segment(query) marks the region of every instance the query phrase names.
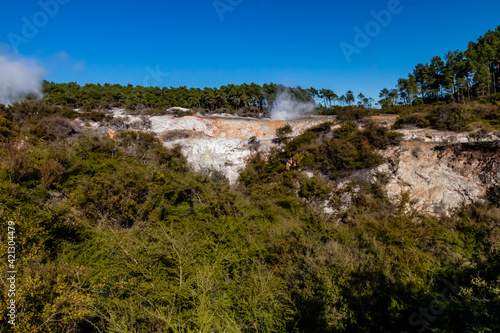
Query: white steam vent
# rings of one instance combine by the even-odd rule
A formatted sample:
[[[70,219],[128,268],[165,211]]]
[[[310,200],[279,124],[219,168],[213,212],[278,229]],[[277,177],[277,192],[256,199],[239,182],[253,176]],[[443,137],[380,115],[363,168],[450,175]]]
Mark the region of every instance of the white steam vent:
[[[38,97],[42,97],[41,86],[45,71],[34,61],[18,57],[14,58],[0,54],[0,104],[10,105],[22,99],[28,94],[32,94]]]
[[[288,89],[285,89],[277,95],[274,108],[271,110],[270,115],[272,120],[292,120],[302,118],[311,114],[314,110],[316,106],[314,102],[307,102],[299,101],[293,98]]]

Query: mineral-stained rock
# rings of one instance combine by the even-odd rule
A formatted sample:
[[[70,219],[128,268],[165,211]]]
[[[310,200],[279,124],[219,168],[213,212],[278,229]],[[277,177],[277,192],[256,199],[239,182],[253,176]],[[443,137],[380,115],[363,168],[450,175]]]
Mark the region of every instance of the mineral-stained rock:
[[[413,206],[422,211],[439,214],[449,211],[449,209],[457,207],[462,203],[469,203],[483,200],[486,194],[486,190],[500,181],[500,149],[491,149],[495,144],[468,145],[470,144],[447,145],[441,146],[435,143],[427,143],[414,141],[404,142],[398,147],[391,148],[383,152],[385,162],[376,170],[386,173],[390,176],[387,188],[389,196],[396,199],[404,192],[408,192]]]
[[[285,121],[274,121],[267,119],[260,119],[236,117],[212,117],[190,116],[178,118],[170,116],[158,116],[150,118],[153,132],[162,137],[170,137],[167,133],[185,131],[190,133],[189,138],[164,142],[167,147],[171,147],[181,144],[183,153],[186,157],[188,162],[195,171],[218,171],[223,173],[228,179],[231,184],[235,184],[239,175],[239,171],[243,168],[252,155],[252,148],[249,142],[252,137],[258,138],[259,142],[258,150],[264,153],[274,146],[272,139],[276,137],[275,130],[289,123],[293,130],[292,136],[297,136],[307,129],[333,119],[329,117],[322,117]]]

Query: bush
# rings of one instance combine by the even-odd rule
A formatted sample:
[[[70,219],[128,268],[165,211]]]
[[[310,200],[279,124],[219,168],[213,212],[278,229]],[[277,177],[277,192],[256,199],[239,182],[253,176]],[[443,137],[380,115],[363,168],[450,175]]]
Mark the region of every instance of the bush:
[[[493,104],[498,105],[500,104],[500,91],[499,93],[493,94],[491,94],[486,97],[486,101]]]
[[[316,177],[311,177],[313,178],[308,178],[302,181],[301,186],[298,193],[300,197],[305,198],[310,200],[319,199],[323,200],[327,199],[328,195],[332,190],[327,186],[321,180]]]
[[[158,107],[156,108],[150,108],[146,110],[145,110],[144,114],[147,115],[154,116],[158,116],[165,115],[166,112],[165,108]]]
[[[10,138],[12,125],[10,121],[1,116],[0,117],[0,141],[8,140],[9,136]]]
[[[326,213],[324,205],[332,193],[325,176],[308,178],[302,172],[313,170],[332,177],[375,165],[382,159],[374,150],[397,142],[390,132],[368,122],[361,132],[353,121],[334,131],[330,123],[320,125],[274,149],[265,158],[255,151],[250,162],[242,172],[240,185],[231,189],[220,173],[198,174],[189,172],[179,147],[167,149],[151,134],[139,132],[121,132],[113,139],[82,134],[65,137],[67,119],[35,117],[35,121],[25,121],[27,127],[39,123],[56,137],[51,143],[2,142],[0,152],[0,225],[7,231],[7,220],[15,221],[18,258],[18,324],[12,327],[2,318],[0,328],[17,333],[30,331],[57,332],[292,332],[408,332],[426,328],[435,332],[500,331],[499,276],[500,208],[492,205],[470,205],[461,207],[445,216],[428,216],[408,208],[409,195],[394,203],[389,200],[383,186],[384,176],[379,174],[376,184],[351,183],[334,194]],[[430,305],[443,311],[427,326],[411,327],[413,315]],[[453,297],[441,301],[450,280],[459,287]],[[498,205],[500,194],[498,185],[488,191],[490,203]],[[0,251],[7,254],[9,233],[0,233]],[[0,285],[0,303],[7,303],[8,283]],[[8,260],[0,262],[0,271],[8,271]],[[297,165],[287,170],[286,165],[291,159]],[[488,144],[488,149],[496,152],[496,144]],[[14,124],[8,114],[3,118]]]
[[[368,124],[366,131],[359,131],[355,122],[347,122],[334,132],[331,128],[331,123],[320,125],[308,130],[302,134],[287,142],[283,151],[272,153],[267,167],[275,172],[281,172],[286,169],[300,169],[305,166],[314,169],[329,177],[334,178],[354,170],[376,166],[382,161],[382,157],[375,153],[375,148],[383,148],[399,142],[400,135],[373,124]],[[259,158],[258,165],[262,162]]]
[[[261,143],[259,139],[255,136],[253,136],[248,140],[248,144],[251,151],[258,151],[260,147]]]
[[[395,132],[387,130],[387,128],[380,126],[373,122],[369,122],[364,125],[363,135],[367,138],[371,145],[379,149],[384,149],[392,145],[397,145],[401,142],[402,134]]]
[[[472,114],[467,106],[456,104],[451,104],[447,105],[443,105],[438,107],[427,116],[430,126],[436,129],[443,130],[458,131],[462,131],[466,130],[467,125],[474,119]]]
[[[408,114],[410,115],[400,116],[394,124],[392,129],[399,129],[403,128],[407,126],[412,127],[425,128],[429,126],[429,121],[424,114]]]
[[[77,117],[79,114],[72,109],[67,107],[53,106],[47,105],[39,101],[25,101],[21,102],[15,103],[4,111],[4,117],[11,121],[17,125],[23,125],[26,121],[35,122],[40,119],[46,117],[57,116],[65,118],[73,119]]]
[[[40,140],[43,141],[54,141],[58,139],[62,139],[77,134],[77,132],[74,127],[69,120],[62,118],[45,118],[34,124],[25,127],[28,127],[28,134],[32,136],[31,141],[35,143]]]
[[[487,197],[490,203],[495,206],[500,207],[500,185],[490,187],[487,193]]]
[[[336,120],[342,123],[343,122],[357,121],[372,115],[376,113],[375,109],[361,107],[359,106],[334,106],[330,108],[325,108],[320,111],[321,114],[326,115],[333,115],[337,116]]]
[[[113,117],[113,116],[107,113],[100,111],[92,111],[88,112],[80,113],[79,118],[85,121],[92,121],[96,122],[109,121],[107,122],[112,121]]]
[[[275,133],[277,138],[279,141],[280,142],[284,142],[286,141],[288,137],[293,131],[292,127],[288,124],[276,129]]]
[[[172,141],[180,140],[189,138],[190,136],[186,131],[180,130],[172,130],[170,131],[164,132],[161,136],[161,140],[165,142]]]
[[[237,109],[238,114],[243,117],[251,117],[258,118],[260,113],[264,112],[262,111],[257,107],[255,106],[246,106],[242,108],[238,110]]]
[[[412,105],[415,106],[423,105],[424,104],[424,100],[421,98],[417,98],[413,100]]]

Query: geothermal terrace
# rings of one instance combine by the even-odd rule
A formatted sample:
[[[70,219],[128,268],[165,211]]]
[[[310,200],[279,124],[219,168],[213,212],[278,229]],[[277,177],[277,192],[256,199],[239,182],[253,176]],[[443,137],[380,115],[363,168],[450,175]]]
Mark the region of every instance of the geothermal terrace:
[[[273,145],[272,140],[276,137],[275,130],[287,124],[293,128],[292,136],[299,135],[308,128],[318,125],[326,121],[333,120],[333,117],[313,117],[286,121],[228,116],[204,116],[198,115],[185,117],[163,116],[156,116],[150,117],[151,125],[151,131],[163,138],[167,137],[170,132],[181,132],[186,134],[181,138],[163,141],[168,148],[178,145],[182,146],[182,151],[192,168],[197,171],[218,171],[223,173],[229,180],[231,184],[236,182],[240,169],[244,167],[252,152],[248,142],[250,138],[255,137],[260,140],[260,151],[268,151]]]

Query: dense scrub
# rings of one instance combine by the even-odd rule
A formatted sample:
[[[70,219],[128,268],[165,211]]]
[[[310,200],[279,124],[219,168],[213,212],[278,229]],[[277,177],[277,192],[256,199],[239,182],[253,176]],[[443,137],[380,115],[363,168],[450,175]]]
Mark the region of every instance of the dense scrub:
[[[358,169],[373,166],[381,161],[375,150],[398,142],[397,136],[369,123],[362,132],[349,122],[335,131],[327,122],[292,140],[283,137],[282,149],[277,149],[267,158],[257,155],[242,173],[239,187],[234,189],[207,176],[190,172],[179,149],[167,150],[152,135],[139,132],[122,132],[112,139],[68,131],[66,125],[74,115],[62,109],[35,110],[28,105],[2,109],[0,124],[2,136],[0,154],[0,212],[3,231],[0,235],[0,256],[7,258],[6,224],[10,219],[16,223],[17,261],[17,325],[12,328],[14,332],[410,332],[427,329],[434,332],[484,332],[500,330],[499,210],[497,188],[490,195],[492,205],[463,207],[447,217],[429,217],[410,210],[405,195],[396,203],[389,202],[383,190],[383,175],[376,184],[350,184],[342,193],[332,192],[330,180]],[[0,283],[0,303],[7,304],[6,281]],[[324,202],[338,209],[336,214],[323,213]],[[341,209],[343,195],[349,195],[351,204]],[[4,316],[0,321],[3,330],[11,329]],[[7,260],[0,263],[2,273],[7,271]],[[303,171],[314,171],[317,176],[307,177]],[[38,128],[44,128],[47,134],[39,135]]]
[[[464,131],[471,131],[480,128],[486,131],[496,130],[500,129],[500,105],[486,103],[473,103],[464,104],[458,103],[438,103],[431,105],[413,107],[409,106],[397,107],[389,110],[401,114],[393,127],[397,129],[409,126],[424,128],[428,127],[440,130],[446,130],[459,132]]]

